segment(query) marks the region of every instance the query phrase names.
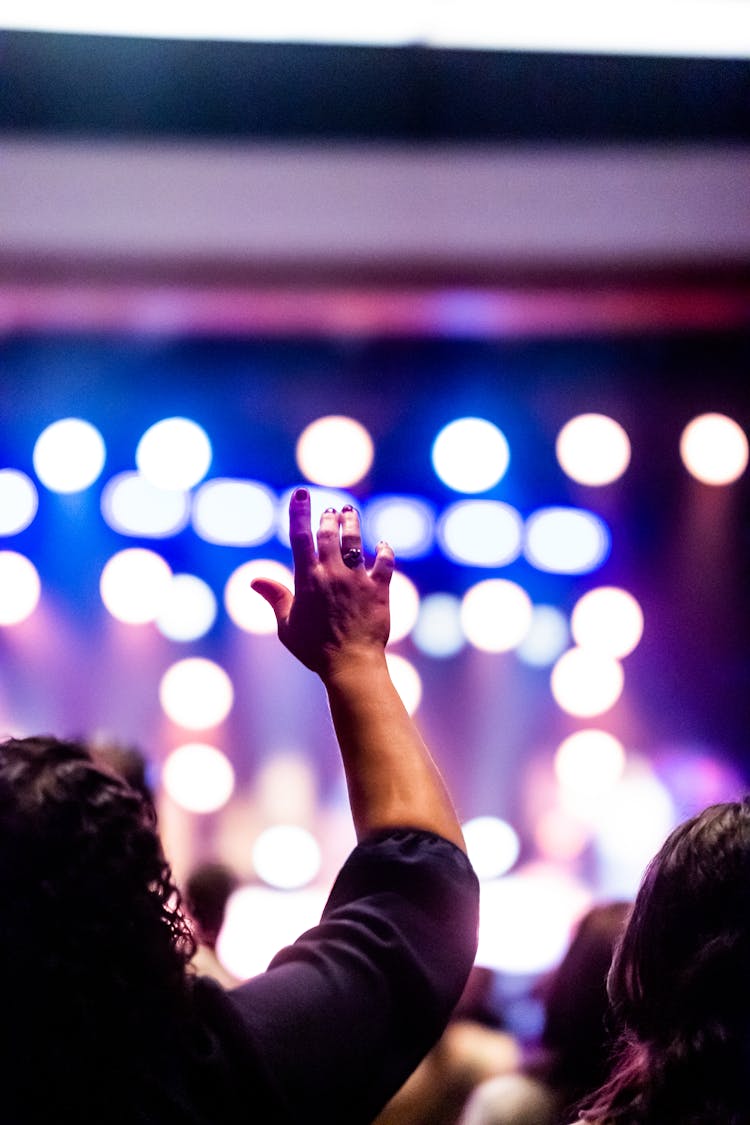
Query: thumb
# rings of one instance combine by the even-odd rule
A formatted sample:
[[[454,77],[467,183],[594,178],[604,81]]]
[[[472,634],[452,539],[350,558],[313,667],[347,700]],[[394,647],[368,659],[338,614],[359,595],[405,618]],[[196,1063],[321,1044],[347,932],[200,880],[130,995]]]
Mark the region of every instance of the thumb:
[[[273,610],[279,625],[287,619],[293,602],[293,595],[284,585],[273,580],[258,578],[251,581],[251,588],[266,600]]]

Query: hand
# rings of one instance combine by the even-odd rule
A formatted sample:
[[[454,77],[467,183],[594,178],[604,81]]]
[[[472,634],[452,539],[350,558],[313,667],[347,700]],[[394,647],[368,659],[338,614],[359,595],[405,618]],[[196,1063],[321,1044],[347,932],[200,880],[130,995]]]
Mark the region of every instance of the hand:
[[[394,568],[394,553],[386,543],[379,543],[373,568],[368,572],[363,562],[359,515],[353,507],[345,506],[339,514],[331,508],[323,512],[317,534],[317,552],[312,536],[310,516],[310,495],[306,489],[297,489],[290,500],[290,537],[294,562],[295,595],[280,583],[265,579],[254,579],[252,586],[273,608],[277,620],[279,638],[294,656],[325,680],[342,663],[348,663],[359,655],[382,654],[389,635],[389,584]],[[346,564],[343,557],[352,551],[359,552],[359,564]]]

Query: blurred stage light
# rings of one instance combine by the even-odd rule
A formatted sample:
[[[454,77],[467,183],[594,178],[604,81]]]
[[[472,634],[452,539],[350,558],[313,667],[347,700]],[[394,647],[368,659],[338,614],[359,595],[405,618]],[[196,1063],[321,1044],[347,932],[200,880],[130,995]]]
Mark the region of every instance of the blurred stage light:
[[[314,815],[317,807],[317,777],[314,767],[303,751],[282,750],[273,752],[263,763],[255,776],[254,791],[255,805],[265,823],[304,823]]]
[[[516,974],[537,974],[550,970],[558,964],[568,947],[573,926],[590,904],[590,892],[577,880],[560,872],[555,866],[539,863],[496,880],[482,883],[480,899],[479,946],[475,963],[503,973]]]
[[[39,480],[50,490],[62,493],[71,493],[84,490],[98,478],[103,468],[106,454],[104,442],[98,430],[88,422],[75,418],[66,418],[58,421],[45,428],[36,441],[33,452],[33,465]]]
[[[259,886],[247,886],[235,891],[228,901],[224,923],[217,945],[217,953],[222,964],[239,979],[247,979],[265,971],[275,954],[319,922],[327,897],[327,890],[310,888],[298,891],[280,890]]]
[[[676,823],[677,819],[670,794],[645,762],[631,760],[621,781],[599,803],[594,842],[599,870],[599,882],[607,894],[630,897],[635,894],[646,866]]]
[[[408,713],[412,715],[416,712],[420,704],[422,696],[422,684],[420,675],[412,663],[403,657],[388,651],[386,655],[386,661],[391,678],[398,693]]]
[[[401,572],[395,571],[392,576],[390,587],[390,613],[391,625],[389,643],[396,643],[410,634],[418,618],[420,603],[420,598],[417,588],[411,580]]]
[[[317,841],[307,829],[298,825],[279,824],[266,829],[257,837],[252,850],[253,865],[257,876],[264,882],[274,887],[289,890],[301,888],[308,884],[318,875],[321,864],[321,854]]]
[[[556,452],[559,463],[564,472],[575,481],[586,485],[599,486],[610,483],[622,476],[629,465],[631,453],[629,438],[621,425],[606,415],[591,413],[572,418],[561,430],[556,440]]]
[[[539,509],[527,518],[525,529],[524,556],[537,569],[553,573],[570,574],[581,574],[593,571],[605,562],[610,552],[611,540],[609,529],[602,519],[588,510],[557,506]]]
[[[523,527],[523,520],[516,509],[503,502],[486,500],[468,500],[457,502],[446,509],[439,520],[437,534],[445,554],[454,561],[468,565],[492,567],[507,565],[518,557],[521,550]]]
[[[328,416],[316,420],[307,426],[299,437],[296,448],[296,462],[306,479],[320,485],[336,487],[348,487],[360,481],[368,472],[372,464],[374,453],[372,439],[363,425],[354,419],[343,416]]]
[[[7,468],[0,471],[0,536],[12,536],[22,531],[32,523],[38,508],[38,493],[32,480],[24,472]]]
[[[257,578],[265,578],[281,583],[293,592],[295,579],[290,569],[273,560],[256,559],[242,565],[231,574],[224,588],[224,602],[227,613],[235,625],[247,632],[260,635],[269,635],[277,633],[277,622],[273,611],[268,603],[251,588],[251,581]]]
[[[587,846],[591,837],[591,830],[565,808],[553,807],[541,815],[535,822],[533,833],[534,841],[541,855],[550,860],[560,863],[567,863],[577,858]]]
[[[127,471],[112,477],[104,487],[101,499],[102,515],[109,526],[119,533],[144,538],[166,538],[179,533],[188,523],[189,507],[187,497],[183,492],[167,490],[156,487],[137,472]]]
[[[388,542],[398,558],[408,559],[422,557],[430,552],[434,538],[435,515],[432,506],[423,500],[412,496],[389,495],[380,496],[367,504],[363,514],[363,533],[368,544],[373,547],[381,540]]]
[[[625,590],[615,587],[599,587],[589,591],[578,600],[571,615],[571,631],[577,646],[593,649],[619,659],[629,655],[637,646],[643,634],[643,613],[637,600]]]
[[[591,717],[604,713],[616,703],[622,692],[624,684],[624,675],[621,665],[615,660],[597,651],[575,647],[566,651],[554,665],[551,675],[551,688],[554,699],[563,711],[578,717]]]
[[[175,723],[188,729],[203,730],[216,726],[226,718],[233,704],[234,692],[232,682],[224,669],[212,661],[198,657],[190,657],[172,664],[163,675],[159,687],[159,698],[164,712]]]
[[[412,641],[419,650],[430,656],[438,658],[447,658],[456,654],[465,646],[465,638],[461,621],[461,600],[455,596],[447,593],[434,593],[423,598],[420,606],[419,615],[411,636]]]
[[[41,592],[41,583],[37,570],[31,561],[23,555],[13,551],[0,551],[0,625],[4,626],[17,624],[28,618],[33,612],[38,604]]]
[[[501,480],[508,468],[510,453],[507,441],[501,430],[489,421],[474,417],[459,418],[445,426],[438,434],[433,444],[431,457],[434,469],[440,479],[454,491],[469,493],[483,492],[493,487]]]
[[[491,879],[506,874],[515,864],[520,854],[520,841],[517,833],[511,825],[498,817],[490,816],[478,816],[467,821],[462,825],[462,829],[470,861],[480,879]]]
[[[540,604],[533,607],[531,621],[528,632],[516,648],[517,656],[523,663],[536,667],[546,667],[552,665],[568,646],[570,637],[568,623],[564,614],[554,606]]]
[[[277,516],[277,500],[275,494],[266,486],[258,482],[218,478],[204,483],[197,491],[193,499],[192,512],[192,523],[196,533],[208,542],[234,546],[250,546],[266,542],[274,533]]]
[[[144,624],[154,620],[166,602],[172,575],[170,567],[160,555],[144,548],[128,548],[112,556],[103,568],[100,579],[100,595],[105,606],[112,616],[126,624]]]
[[[212,456],[211,444],[205,431],[194,421],[181,417],[173,417],[159,421],[147,429],[138,443],[135,456],[136,464],[142,475],[158,488],[183,491],[191,488],[203,478],[210,467]]]
[[[487,652],[498,653],[512,650],[523,640],[531,624],[532,616],[532,605],[528,595],[518,584],[502,579],[488,579],[473,586],[464,595],[461,608],[461,620],[465,635],[472,646]]]
[[[586,729],[571,734],[557,748],[554,761],[555,772],[561,787],[573,800],[573,806],[578,812],[577,798],[597,799],[612,789],[622,776],[625,766],[625,752],[622,743],[610,733],[596,729]]]
[[[192,641],[204,636],[213,626],[217,613],[217,600],[210,587],[199,577],[189,574],[178,574],[173,576],[166,592],[163,604],[155,621],[157,629],[170,640],[181,642]]]
[[[351,505],[359,509],[359,505],[356,499],[349,493],[342,490],[317,487],[313,485],[308,487],[311,509],[311,523],[314,537],[318,527],[321,515],[326,508],[334,508],[338,513],[346,505]],[[289,533],[289,503],[292,495],[296,490],[296,485],[281,495],[277,511],[277,523],[276,534],[279,541],[286,546],[290,546]]]
[[[713,485],[724,485],[734,482],[744,473],[748,463],[748,440],[743,430],[733,419],[719,413],[709,413],[693,419],[683,432],[680,441],[680,454],[685,466],[692,475],[701,482]]]
[[[165,760],[162,770],[161,781],[166,792],[176,804],[190,812],[206,814],[217,811],[226,804],[233,792],[235,780],[233,767],[224,753],[212,745],[200,743],[188,743],[172,751]]]

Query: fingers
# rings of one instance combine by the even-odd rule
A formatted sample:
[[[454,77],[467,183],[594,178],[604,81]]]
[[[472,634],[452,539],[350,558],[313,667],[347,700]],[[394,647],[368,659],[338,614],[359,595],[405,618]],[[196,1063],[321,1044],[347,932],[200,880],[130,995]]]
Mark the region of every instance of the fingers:
[[[308,490],[303,488],[298,488],[292,494],[289,507],[290,525],[290,540],[294,563],[295,576],[298,577],[308,572],[315,565],[316,555],[311,528],[310,503],[310,494]]]
[[[377,544],[375,561],[369,575],[373,581],[388,586],[395,568],[395,556],[393,550],[388,543],[382,541]]]
[[[364,564],[364,557],[362,551],[362,542],[359,515],[356,509],[350,505],[345,505],[342,509],[340,518],[341,534],[341,552],[343,560],[346,566],[352,569]]]
[[[251,587],[268,602],[273,610],[279,624],[286,621],[289,615],[293,601],[293,595],[285,586],[272,580],[258,578],[251,581]]]
[[[317,533],[317,540],[318,556],[321,563],[328,564],[340,562],[341,554],[339,523],[339,516],[335,509],[327,508],[322,512]]]

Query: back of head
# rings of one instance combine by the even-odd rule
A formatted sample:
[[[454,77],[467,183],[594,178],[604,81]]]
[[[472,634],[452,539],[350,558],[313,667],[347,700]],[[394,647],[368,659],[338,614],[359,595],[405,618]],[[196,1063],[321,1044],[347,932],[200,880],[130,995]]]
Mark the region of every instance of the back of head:
[[[205,862],[194,868],[189,875],[185,885],[185,896],[187,908],[197,925],[200,939],[210,945],[214,945],[223,924],[228,899],[238,885],[238,878],[231,868],[221,862]]]
[[[0,1023],[4,1096],[44,1101],[55,1083],[58,1099],[61,1088],[78,1089],[84,1073],[93,1089],[129,1057],[132,1066],[165,1019],[174,1017],[186,998],[184,965],[193,948],[190,932],[176,907],[175,888],[155,830],[153,807],[119,777],[96,766],[84,746],[42,737],[0,743],[0,956],[5,967],[13,966],[4,983],[5,1017]]]
[[[609,984],[611,999],[625,1027],[628,1043],[619,1073],[594,1109],[604,1119],[721,1123],[747,1120],[750,1109],[746,1077],[750,1040],[750,804],[746,801],[711,806],[674,830],[648,868],[613,963]],[[630,1117],[616,1115],[617,1106],[629,1106]]]

